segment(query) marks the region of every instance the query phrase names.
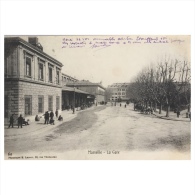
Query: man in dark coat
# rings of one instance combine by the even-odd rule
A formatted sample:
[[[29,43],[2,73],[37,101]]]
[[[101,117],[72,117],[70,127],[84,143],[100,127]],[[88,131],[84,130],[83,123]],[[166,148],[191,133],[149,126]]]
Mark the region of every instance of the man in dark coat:
[[[45,112],[45,125],[47,123],[48,125],[49,121],[49,113],[48,112],[49,111]]]
[[[56,118],[58,118],[58,112],[57,108],[55,112]]]
[[[20,125],[22,129],[23,119],[23,118],[21,114],[20,115],[18,118],[18,129]]]
[[[50,113],[50,117],[52,121],[53,120],[54,114],[52,110]]]
[[[14,118],[14,114],[13,113],[10,117],[10,122],[9,127],[9,129],[11,125],[13,129]]]

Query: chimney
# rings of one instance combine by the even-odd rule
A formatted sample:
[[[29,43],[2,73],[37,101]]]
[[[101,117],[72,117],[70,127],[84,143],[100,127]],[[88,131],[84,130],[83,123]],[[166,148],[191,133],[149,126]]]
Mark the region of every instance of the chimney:
[[[43,49],[42,45],[38,42],[38,38],[36,37],[28,37],[28,42],[42,51],[43,51]]]
[[[38,38],[36,37],[28,37],[28,42],[33,45],[36,46],[37,46],[38,42]]]

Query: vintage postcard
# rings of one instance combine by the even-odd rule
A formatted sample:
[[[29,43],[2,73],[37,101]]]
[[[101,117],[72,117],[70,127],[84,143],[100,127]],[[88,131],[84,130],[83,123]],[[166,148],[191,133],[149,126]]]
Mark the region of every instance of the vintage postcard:
[[[4,147],[4,159],[10,160],[121,160],[191,160],[191,155],[191,43],[191,37],[186,35],[110,35],[38,36],[23,36],[4,36]]]

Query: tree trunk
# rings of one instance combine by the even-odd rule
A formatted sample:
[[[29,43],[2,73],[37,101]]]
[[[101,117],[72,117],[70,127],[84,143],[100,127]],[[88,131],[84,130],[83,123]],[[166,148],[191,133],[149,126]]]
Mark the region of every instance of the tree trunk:
[[[153,107],[152,102],[151,100],[150,102],[150,108],[152,108]]]
[[[148,101],[146,101],[146,108],[148,108]]]
[[[188,112],[190,112],[190,103],[188,106]]]
[[[156,100],[154,103],[154,110],[156,113],[157,105]]]
[[[162,101],[160,101],[159,114],[161,114],[162,110]]]
[[[166,117],[169,117],[170,107],[169,103],[167,104],[166,113]]]

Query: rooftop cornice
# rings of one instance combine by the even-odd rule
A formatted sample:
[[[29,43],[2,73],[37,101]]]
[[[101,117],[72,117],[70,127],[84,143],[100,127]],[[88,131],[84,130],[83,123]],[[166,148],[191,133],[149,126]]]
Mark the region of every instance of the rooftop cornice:
[[[63,64],[54,58],[50,56],[36,47],[26,41],[19,37],[5,37],[5,44],[6,42],[15,43],[19,43],[31,49],[35,52],[39,54],[40,55],[41,55],[50,60],[58,65],[62,67],[63,65]]]

